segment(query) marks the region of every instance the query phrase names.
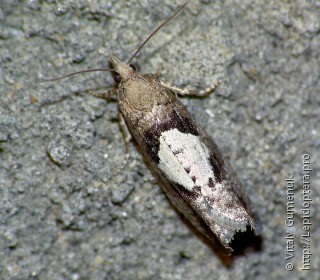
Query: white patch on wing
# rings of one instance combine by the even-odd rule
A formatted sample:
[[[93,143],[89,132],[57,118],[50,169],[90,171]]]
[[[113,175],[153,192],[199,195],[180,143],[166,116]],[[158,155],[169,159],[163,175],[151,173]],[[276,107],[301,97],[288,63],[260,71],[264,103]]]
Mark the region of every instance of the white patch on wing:
[[[200,195],[194,198],[190,206],[198,213],[211,230],[226,247],[228,247],[236,231],[245,231],[247,225],[251,224],[249,215],[236,196],[228,186],[228,181],[218,183],[216,181],[210,161],[210,155],[208,149],[197,136],[190,134],[181,132],[177,129],[172,129],[162,133],[159,140],[160,146],[158,155],[160,160],[158,167],[170,181],[178,184],[187,190],[192,192],[195,186],[200,186]],[[209,178],[212,178],[214,185],[214,189],[209,186]]]
[[[215,178],[209,159],[210,155],[208,150],[197,136],[190,134],[180,132],[177,128],[163,132],[160,137],[160,146],[158,155],[160,159],[159,166],[160,169],[171,181],[179,184],[191,192],[195,185],[203,187],[202,192],[203,195],[208,195],[203,192],[210,191],[207,187],[210,178],[214,179]],[[189,174],[186,170],[190,170]],[[194,178],[195,182],[191,179]]]

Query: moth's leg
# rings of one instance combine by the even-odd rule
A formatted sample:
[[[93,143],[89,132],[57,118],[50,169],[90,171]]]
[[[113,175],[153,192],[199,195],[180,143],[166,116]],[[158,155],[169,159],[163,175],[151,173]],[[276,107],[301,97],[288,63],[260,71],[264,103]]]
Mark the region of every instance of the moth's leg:
[[[125,157],[123,160],[122,164],[117,168],[116,173],[117,174],[119,174],[121,172],[128,162],[130,158],[130,142],[132,139],[131,133],[130,132],[120,111],[119,112],[118,114],[119,118],[119,123],[120,129],[123,135],[125,143]]]
[[[156,79],[159,79],[161,74],[161,72],[163,69],[163,64],[161,63],[158,67],[156,72],[157,73],[153,74]]]
[[[163,69],[163,65],[161,63],[156,72],[157,73],[152,73],[144,74],[144,76],[146,76],[152,79],[157,79],[157,81],[160,77],[162,69]]]
[[[122,134],[123,134],[126,148],[126,153],[130,152],[129,151],[130,146],[130,142],[132,139],[131,133],[130,132],[126,124],[123,116],[119,110],[118,116],[119,114],[119,123]]]
[[[183,88],[178,87],[178,86],[173,84],[169,82],[165,82],[161,81],[159,82],[165,87],[177,94],[183,96],[192,96],[203,97],[209,94],[215,90],[222,82],[222,80],[218,80],[217,82],[210,86],[204,89],[199,91],[199,92]]]
[[[117,88],[113,88],[111,89],[110,89],[106,91],[99,92],[92,90],[88,90],[87,93],[95,97],[108,100],[108,99],[112,98],[110,97],[117,94]]]

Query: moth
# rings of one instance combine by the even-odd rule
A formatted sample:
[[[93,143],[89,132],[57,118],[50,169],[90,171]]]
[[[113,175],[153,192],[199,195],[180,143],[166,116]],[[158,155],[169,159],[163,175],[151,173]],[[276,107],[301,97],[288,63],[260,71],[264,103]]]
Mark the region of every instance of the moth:
[[[134,139],[140,151],[159,180],[164,191],[173,205],[194,227],[215,244],[229,253],[233,250],[231,243],[238,232],[255,231],[259,235],[261,227],[257,217],[253,214],[250,201],[237,176],[215,143],[199,125],[179,100],[176,95],[186,96],[190,95],[205,96],[211,92],[218,86],[219,82],[210,87],[197,93],[190,91],[160,80],[153,74],[138,74],[130,64],[132,60],[150,38],[164,25],[185,7],[187,3],[185,3],[168,19],[157,28],[142,44],[126,64],[114,54],[110,55],[110,63],[113,69],[94,69],[82,71],[46,81],[58,80],[79,73],[98,70],[115,72],[115,79],[119,87],[110,93],[117,93],[120,119],[120,123],[129,129],[131,135]],[[128,143],[131,137],[125,137]]]

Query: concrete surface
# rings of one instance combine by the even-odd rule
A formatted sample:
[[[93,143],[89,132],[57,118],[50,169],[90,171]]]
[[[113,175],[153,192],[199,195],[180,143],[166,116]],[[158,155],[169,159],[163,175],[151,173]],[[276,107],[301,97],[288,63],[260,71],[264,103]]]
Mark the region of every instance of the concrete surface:
[[[85,94],[90,88],[100,92],[113,83],[110,73],[89,73],[53,83],[38,84],[37,79],[54,77],[82,69],[108,66],[108,53],[115,52],[126,61],[141,41],[183,2],[176,1],[124,1],[14,1],[4,0],[0,6],[0,279],[271,279],[320,279],[319,241],[320,141],[319,119],[320,115],[320,1],[190,1],[186,9],[151,40],[133,62],[137,64],[141,72],[154,73],[161,67],[161,79],[194,89],[201,89],[221,78],[225,81],[216,92],[206,99],[183,98],[183,101],[228,157],[242,180],[264,225],[262,247],[258,250],[252,249],[234,257],[229,266],[223,264],[216,254],[191,231],[170,206],[158,185],[133,145],[129,165],[119,174],[114,174],[124,158],[124,145],[117,121],[117,104],[113,101],[107,102]],[[311,247],[310,270],[303,271],[301,235],[305,233],[301,216],[303,160],[304,153],[310,155],[311,178],[310,233]],[[288,227],[285,223],[287,215],[287,184],[285,180],[290,174],[294,175],[294,226]],[[296,235],[294,241],[293,258],[285,259],[287,231]],[[290,272],[290,262],[294,267]]]

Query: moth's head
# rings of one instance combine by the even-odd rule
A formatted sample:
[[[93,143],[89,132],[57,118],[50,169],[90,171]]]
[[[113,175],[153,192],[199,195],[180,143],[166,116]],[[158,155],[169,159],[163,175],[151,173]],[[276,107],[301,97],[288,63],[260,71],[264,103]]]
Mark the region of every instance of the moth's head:
[[[117,55],[113,54],[111,54],[109,58],[110,63],[112,68],[114,69],[115,73],[114,77],[115,81],[119,83],[121,81],[129,79],[135,72],[134,66],[126,64],[125,62],[121,61]]]

